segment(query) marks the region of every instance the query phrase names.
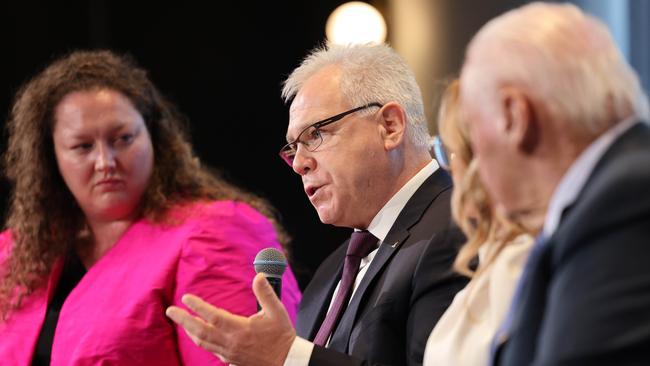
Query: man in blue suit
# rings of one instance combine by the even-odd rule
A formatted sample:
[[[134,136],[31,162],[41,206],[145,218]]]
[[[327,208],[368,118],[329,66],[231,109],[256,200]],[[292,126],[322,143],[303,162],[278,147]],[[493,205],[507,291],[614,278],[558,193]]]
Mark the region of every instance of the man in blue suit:
[[[635,73],[625,61],[605,26],[572,5],[534,3],[504,14],[486,24],[470,43],[461,75],[461,103],[483,180],[491,196],[511,219],[521,222],[539,235],[526,266],[508,317],[494,341],[494,363],[501,365],[627,365],[650,364],[650,181],[650,129],[648,125],[648,104]]]

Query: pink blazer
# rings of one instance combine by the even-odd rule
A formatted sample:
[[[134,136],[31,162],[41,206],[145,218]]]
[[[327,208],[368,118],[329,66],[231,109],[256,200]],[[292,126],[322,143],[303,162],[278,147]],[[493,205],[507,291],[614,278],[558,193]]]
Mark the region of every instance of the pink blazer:
[[[171,214],[186,218],[176,225],[159,225],[143,220],[134,223],[114,246],[88,271],[63,304],[54,337],[51,362],[51,366],[114,365],[222,365],[218,358],[193,344],[182,329],[174,325],[164,314],[165,308],[172,304],[182,306],[180,299],[184,293],[196,294],[209,302],[234,313],[248,315],[256,312],[256,301],[251,288],[252,279],[255,274],[252,263],[257,252],[266,247],[280,248],[273,227],[266,218],[246,204],[229,201],[196,203],[189,208],[173,210]],[[47,284],[25,299],[21,308],[13,312],[5,323],[0,323],[0,365],[29,366],[46,311],[47,301],[52,295],[62,268],[61,260],[52,271]],[[283,277],[282,300],[294,322],[300,298],[300,293],[294,276],[288,268]],[[0,266],[4,262],[11,243],[11,234],[6,231],[0,235]]]

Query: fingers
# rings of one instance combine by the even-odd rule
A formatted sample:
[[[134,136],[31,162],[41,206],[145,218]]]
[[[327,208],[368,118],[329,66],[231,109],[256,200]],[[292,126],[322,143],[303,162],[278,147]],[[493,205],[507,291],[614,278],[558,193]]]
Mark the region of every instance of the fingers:
[[[174,306],[171,306],[167,308],[165,312],[166,316],[179,325],[183,326],[190,321],[186,318],[191,318],[191,315],[184,310],[178,307]]]
[[[241,328],[240,321],[245,318],[230,313],[222,309],[217,308],[213,306],[194,295],[186,294],[181,299],[184,304],[199,316],[193,316],[181,308],[174,306],[167,307],[166,315],[175,322],[183,327],[190,337],[198,344],[196,340],[205,341],[216,344],[221,344],[224,340],[224,335],[228,334]],[[208,350],[215,351],[212,348]]]
[[[284,312],[286,312],[283,305],[275,293],[272,287],[268,282],[262,273],[258,273],[253,280],[253,291],[263,311],[271,317],[276,317]]]
[[[206,324],[202,319],[193,316],[183,309],[175,306],[171,306],[166,309],[166,315],[172,320],[176,323],[181,326],[188,331],[195,333],[199,332]]]
[[[181,301],[190,309],[204,319],[210,323],[211,323],[211,317],[219,315],[215,314],[218,313],[218,309],[212,305],[204,301],[200,298],[194,295],[190,294],[186,294],[182,296]]]
[[[253,290],[263,310],[250,317],[244,317],[232,314],[227,311],[213,306],[194,295],[184,295],[181,300],[196,316],[192,315],[187,311],[175,306],[169,307],[166,311],[167,316],[182,327],[194,343],[216,355],[222,362],[241,365],[256,364],[268,364],[265,359],[268,355],[260,354],[260,350],[267,349],[269,344],[273,345],[280,344],[282,351],[276,352],[279,357],[285,357],[295,337],[295,332],[284,307],[263,275],[257,275],[253,281]],[[278,359],[278,365],[283,363]]]
[[[219,349],[213,344],[214,340],[212,339],[215,334],[217,334],[215,329],[200,318],[190,315],[187,311],[175,306],[171,306],[166,309],[166,315],[174,322],[182,327],[193,342],[199,346],[211,352],[217,352]]]
[[[199,297],[189,294],[187,294],[182,297],[181,301],[191,310],[206,322],[223,331],[228,331],[237,325],[238,318],[241,318],[226,311],[218,308],[204,301]]]

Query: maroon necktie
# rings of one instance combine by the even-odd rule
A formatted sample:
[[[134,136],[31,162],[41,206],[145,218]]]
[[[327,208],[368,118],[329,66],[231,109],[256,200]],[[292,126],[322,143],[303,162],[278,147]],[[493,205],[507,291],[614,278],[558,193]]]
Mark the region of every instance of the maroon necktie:
[[[343,313],[349,301],[353,288],[356,276],[362,259],[375,249],[378,239],[367,231],[355,231],[352,235],[349,243],[345,259],[342,276],[338,292],[314,340],[315,344],[321,346],[325,345],[330,335],[335,328]]]

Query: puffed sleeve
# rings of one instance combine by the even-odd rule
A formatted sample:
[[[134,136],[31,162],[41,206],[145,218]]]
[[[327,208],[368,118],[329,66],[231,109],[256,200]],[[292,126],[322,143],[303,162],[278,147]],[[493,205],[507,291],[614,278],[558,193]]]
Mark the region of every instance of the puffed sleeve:
[[[181,298],[184,294],[189,293],[199,296],[209,303],[233,313],[245,316],[253,315],[257,310],[257,303],[251,287],[255,272],[253,266],[254,258],[259,251],[268,247],[280,248],[274,228],[267,218],[246,204],[229,201],[220,201],[207,204],[199,208],[200,212],[191,220],[196,220],[194,228],[183,246],[177,269],[173,303],[182,307]],[[184,365],[221,365],[217,357],[196,346],[181,328],[177,327],[179,355]],[[300,295],[294,275],[288,267],[283,277],[283,287],[282,300],[294,322]]]

